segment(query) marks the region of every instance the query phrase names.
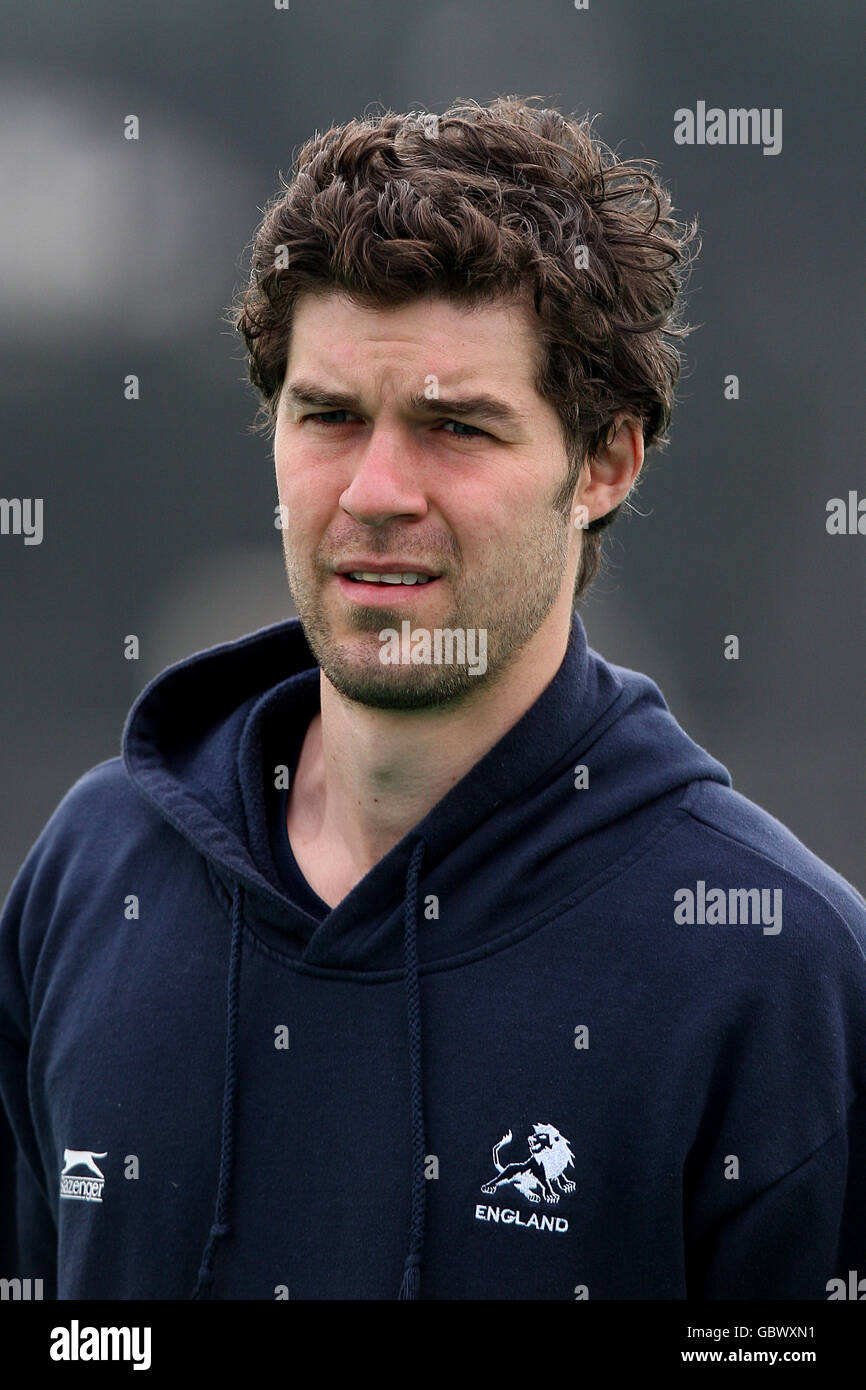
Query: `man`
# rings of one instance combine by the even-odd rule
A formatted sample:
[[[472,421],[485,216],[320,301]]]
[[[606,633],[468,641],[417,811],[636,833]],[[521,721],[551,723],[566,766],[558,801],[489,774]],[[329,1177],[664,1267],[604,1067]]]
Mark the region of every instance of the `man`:
[[[676,312],[689,240],[650,172],[616,160],[583,123],[506,98],[485,108],[469,102],[433,120],[389,114],[315,136],[258,229],[250,284],[234,308],[273,438],[286,567],[299,617],[190,658],[152,680],[129,713],[121,757],[92,768],[65,797],[21,868],[0,921],[2,1095],[14,1147],[15,1203],[7,1186],[8,1264],[65,1298],[538,1299],[826,1298],[866,1261],[863,1166],[866,1125],[866,902],[774,819],[734,791],[727,770],[682,732],[653,682],[592,652],[574,606],[598,569],[600,537],[634,486],[646,448],[664,442],[679,365]]]

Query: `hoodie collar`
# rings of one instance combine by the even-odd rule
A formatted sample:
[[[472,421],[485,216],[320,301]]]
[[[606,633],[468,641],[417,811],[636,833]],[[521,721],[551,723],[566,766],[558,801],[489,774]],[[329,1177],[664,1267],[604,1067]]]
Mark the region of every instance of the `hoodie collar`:
[[[595,792],[585,801],[580,833],[619,818],[665,792],[702,776],[730,785],[729,773],[679,729],[654,682],[642,674],[610,665],[589,647],[583,622],[575,612],[564,658],[553,679],[518,721],[311,931],[309,918],[271,878],[264,786],[287,743],[319,707],[319,670],[296,617],[193,656],[158,675],[137,698],[124,728],[123,757],[128,773],[140,792],[209,862],[230,901],[236,882],[244,885],[247,914],[260,925],[271,944],[317,968],[400,971],[403,955],[400,916],[411,858],[419,839],[424,839],[424,878],[446,862],[480,825],[508,806],[520,820],[546,787],[566,784],[570,769],[592,749]],[[616,720],[615,738],[603,738]]]

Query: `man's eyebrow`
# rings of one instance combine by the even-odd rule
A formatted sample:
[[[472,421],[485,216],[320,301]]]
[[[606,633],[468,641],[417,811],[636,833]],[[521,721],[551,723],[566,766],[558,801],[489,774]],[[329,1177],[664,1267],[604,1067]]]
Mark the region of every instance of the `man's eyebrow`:
[[[513,428],[520,428],[527,423],[527,415],[494,396],[484,392],[462,397],[440,397],[428,398],[422,390],[409,397],[408,406],[414,412],[420,414],[456,416],[472,416]],[[361,413],[358,399],[349,393],[329,389],[307,380],[295,380],[286,383],[283,394],[286,401],[291,404]]]

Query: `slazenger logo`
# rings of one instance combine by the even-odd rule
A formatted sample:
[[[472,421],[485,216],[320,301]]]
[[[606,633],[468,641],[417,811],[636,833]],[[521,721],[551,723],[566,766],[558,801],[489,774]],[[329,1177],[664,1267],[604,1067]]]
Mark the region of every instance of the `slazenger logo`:
[[[493,1146],[492,1155],[496,1175],[481,1185],[481,1191],[489,1195],[511,1186],[532,1204],[557,1204],[561,1195],[573,1192],[576,1186],[564,1173],[575,1164],[569,1142],[553,1125],[534,1123],[532,1132],[527,1137],[528,1152],[525,1158],[503,1164],[500,1160],[500,1151],[514,1142],[511,1129]],[[519,1210],[484,1204],[476,1204],[475,1219],[563,1233],[568,1230],[568,1222],[564,1217],[532,1213],[526,1219]]]
[[[66,1148],[63,1155],[63,1166],[60,1177],[60,1198],[102,1202],[102,1190],[106,1179],[94,1159],[107,1157],[107,1153]],[[91,1176],[72,1173],[72,1169],[84,1167]]]

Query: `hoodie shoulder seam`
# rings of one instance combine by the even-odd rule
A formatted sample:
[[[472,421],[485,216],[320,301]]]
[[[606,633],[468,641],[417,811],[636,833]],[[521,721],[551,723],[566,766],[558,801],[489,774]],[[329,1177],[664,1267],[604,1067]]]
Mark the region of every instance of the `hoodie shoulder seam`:
[[[695,809],[693,796],[691,804],[686,804],[688,795],[680,805],[680,809],[691,819],[702,826],[712,834],[744,848],[758,859],[778,870],[804,890],[814,895],[842,925],[866,962],[866,951],[844,915],[815,883],[777,857],[743,837],[721,827],[701,814]],[[857,889],[839,876],[848,891],[860,896]]]

